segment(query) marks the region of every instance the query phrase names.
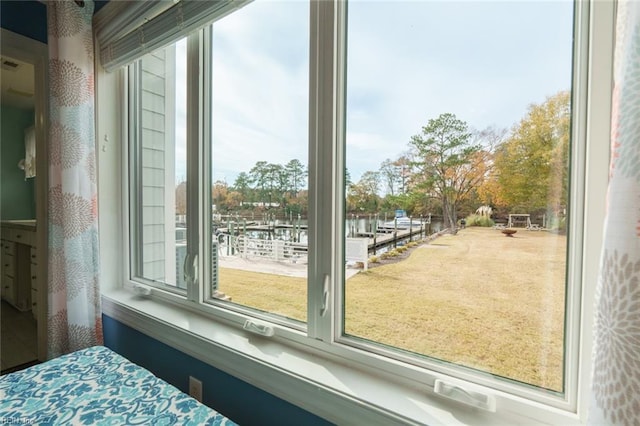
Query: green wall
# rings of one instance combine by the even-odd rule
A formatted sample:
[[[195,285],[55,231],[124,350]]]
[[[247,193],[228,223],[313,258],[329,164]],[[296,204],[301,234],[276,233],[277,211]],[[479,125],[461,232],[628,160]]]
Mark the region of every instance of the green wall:
[[[35,188],[35,178],[25,179],[24,171],[18,168],[18,162],[25,157],[24,136],[24,129],[34,124],[34,112],[22,110],[6,106],[2,106],[0,110],[0,131],[1,135],[0,144],[1,148],[0,163],[0,216],[1,220],[16,219],[35,219],[35,200],[34,196]]]

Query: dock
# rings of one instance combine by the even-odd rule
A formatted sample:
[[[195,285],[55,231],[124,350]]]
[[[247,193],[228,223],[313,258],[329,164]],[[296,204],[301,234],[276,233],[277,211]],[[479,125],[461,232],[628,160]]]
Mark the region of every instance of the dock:
[[[423,237],[430,234],[430,224],[417,222],[410,227],[408,226],[395,228],[388,226],[379,226],[375,228],[376,232],[355,232],[351,237],[368,239],[368,253],[375,254],[380,249],[384,247],[391,246],[395,247],[400,243],[414,239],[414,237]],[[295,232],[306,231],[309,227],[305,225],[277,224],[245,223],[231,222],[229,227],[225,226],[216,228],[217,235],[232,235],[237,238],[245,233],[253,231],[270,232],[287,229]],[[286,243],[292,245],[292,249],[299,253],[307,250],[306,244],[302,244],[298,242],[293,241]],[[257,239],[251,237],[251,240],[258,241]],[[265,244],[269,244],[267,242],[272,240],[265,240]]]

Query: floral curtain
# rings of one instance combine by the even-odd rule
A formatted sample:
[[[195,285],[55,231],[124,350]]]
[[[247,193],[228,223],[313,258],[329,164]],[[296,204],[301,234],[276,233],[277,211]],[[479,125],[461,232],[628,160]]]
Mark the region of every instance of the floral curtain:
[[[48,354],[50,358],[82,348],[102,343],[102,332],[99,281],[96,170],[94,114],[94,83],[92,19],[94,5],[92,0],[78,1],[48,1],[49,88],[50,99],[48,219],[49,233],[48,283]]]
[[[614,86],[612,120],[610,178],[601,269],[596,295],[596,315],[594,333],[592,396],[588,423],[600,425],[640,425],[640,1],[622,1],[618,3],[616,30],[616,43],[614,61]]]

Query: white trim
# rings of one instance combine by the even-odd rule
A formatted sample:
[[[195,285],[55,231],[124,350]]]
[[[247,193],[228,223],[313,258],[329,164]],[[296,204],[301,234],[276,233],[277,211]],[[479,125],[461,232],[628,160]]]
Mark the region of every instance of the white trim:
[[[310,64],[309,87],[309,147],[308,244],[310,249],[308,256],[307,325],[309,337],[329,342],[333,340],[331,321],[333,315],[333,304],[328,302],[331,294],[335,294],[336,282],[332,269],[333,261],[331,257],[321,255],[330,251],[334,246],[333,240],[334,232],[326,232],[334,229],[333,212],[334,205],[332,191],[323,191],[322,188],[331,188],[331,184],[334,180],[334,170],[326,165],[331,163],[336,151],[335,146],[336,137],[333,130],[335,97],[334,83],[336,76],[334,44],[337,6],[333,2],[312,1],[310,5]],[[334,277],[332,282],[328,277]]]
[[[400,380],[392,374],[377,370],[362,370],[329,354],[307,350],[256,336],[249,332],[176,307],[159,301],[141,298],[124,289],[103,293],[103,312],[110,317],[157,340],[280,398],[336,424],[355,424],[382,425],[405,424],[453,425],[474,424],[478,425],[547,424],[579,425],[576,415],[499,393],[494,394],[501,412],[493,413],[469,409],[436,396],[426,387]],[[509,398],[514,405],[511,410],[505,410],[505,404]],[[546,412],[544,419],[540,418],[540,411]],[[450,382],[450,378],[438,377]]]
[[[590,21],[588,93],[589,98],[586,128],[588,144],[585,161],[586,184],[584,229],[585,229],[582,279],[583,283],[580,338],[581,355],[579,359],[578,374],[581,379],[578,383],[577,411],[581,419],[586,419],[590,401],[592,361],[591,356],[593,335],[595,290],[599,276],[600,264],[600,249],[603,244],[603,238],[610,155],[611,115],[611,107],[613,88],[613,57],[615,38],[616,3],[612,0],[594,1],[590,3]]]

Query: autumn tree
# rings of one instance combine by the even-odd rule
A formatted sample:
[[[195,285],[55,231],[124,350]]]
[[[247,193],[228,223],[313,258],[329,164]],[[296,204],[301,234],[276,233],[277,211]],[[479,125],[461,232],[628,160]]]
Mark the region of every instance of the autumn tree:
[[[228,190],[227,183],[221,180],[217,180],[212,187],[212,197],[213,203],[218,211],[227,211],[229,207],[227,204]]]
[[[175,191],[175,214],[180,215],[185,215],[187,211],[187,184],[185,180],[176,186]]]
[[[557,213],[566,208],[568,185],[568,165],[570,126],[570,92],[564,91],[547,98],[545,102],[531,105],[525,116],[513,129],[507,140],[496,150],[495,163],[498,196],[508,205],[524,212],[529,212],[546,210],[550,213]]]
[[[362,211],[373,212],[377,211],[379,204],[379,198],[378,194],[380,185],[380,177],[378,172],[366,171],[357,183],[349,185],[347,193],[347,202],[349,210],[354,211]]]
[[[457,221],[457,207],[461,200],[465,199],[484,176],[476,171],[481,146],[475,143],[466,123],[450,113],[445,113],[434,119],[430,119],[419,135],[415,135],[411,138],[410,145],[414,149],[415,160],[413,164],[415,171],[413,177],[419,188],[428,196],[436,197],[441,201],[445,228],[455,229]]]
[[[495,154],[497,147],[503,143],[508,133],[508,129],[491,126],[479,131],[475,131],[473,136],[476,142],[481,148],[476,157],[476,173],[483,173],[483,179],[478,179],[479,183],[473,190],[469,200],[472,204],[471,212],[476,210],[479,205],[504,206],[504,201],[501,197],[497,180],[498,176],[495,169]]]

